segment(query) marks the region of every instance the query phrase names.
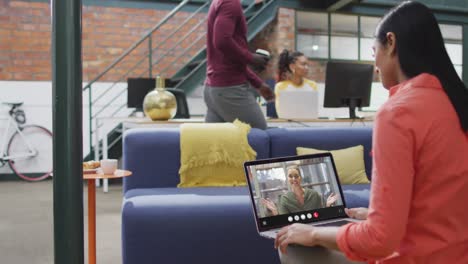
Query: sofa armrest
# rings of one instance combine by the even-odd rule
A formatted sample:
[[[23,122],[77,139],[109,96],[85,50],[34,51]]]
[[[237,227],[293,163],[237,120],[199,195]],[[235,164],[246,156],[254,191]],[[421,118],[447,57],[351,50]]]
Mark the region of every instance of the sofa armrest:
[[[151,128],[139,128],[125,131],[123,139],[123,168],[133,172],[132,177],[127,177],[124,181],[124,192],[136,188],[174,187],[179,183],[178,171],[180,166],[180,153],[179,128],[164,128],[159,129]]]

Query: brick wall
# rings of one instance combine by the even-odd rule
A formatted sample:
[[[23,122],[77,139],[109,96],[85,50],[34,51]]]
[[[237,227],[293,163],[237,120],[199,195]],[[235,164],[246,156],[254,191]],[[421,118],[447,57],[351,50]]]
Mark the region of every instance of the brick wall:
[[[279,55],[283,49],[295,50],[295,9],[279,8],[277,18],[258,35],[255,38],[251,43],[251,47],[265,49],[270,51],[274,59],[271,66],[273,68],[271,72],[265,74],[264,79],[272,75],[276,77],[277,60]],[[325,77],[326,61],[309,60],[310,65],[308,78],[320,82],[325,82]]]
[[[8,0],[0,0],[0,80],[14,80],[51,81],[51,28],[50,7],[49,3]],[[94,78],[162,19],[170,11],[164,10],[114,7],[91,6],[83,6],[82,15],[82,30],[83,80],[88,81]],[[180,31],[162,45],[158,46],[163,40],[187,18],[190,13],[180,12],[156,33],[152,39],[153,47],[158,47],[152,58],[154,62],[173,47],[177,46],[174,50],[168,53],[157,65],[153,66],[153,75],[163,72],[164,76],[171,76],[204,45],[204,23],[179,45],[175,45],[179,40],[183,36],[206,15],[201,14],[191,19]],[[138,48],[122,61],[119,66],[104,76],[103,81],[118,80],[118,77],[134,68],[128,75],[134,77],[148,75],[148,45],[148,41],[144,41]],[[187,54],[181,55],[184,48],[191,48]]]
[[[48,16],[48,12],[47,3],[30,3],[4,0],[0,0],[0,80],[42,80],[45,78],[50,79],[50,20]]]
[[[0,0],[0,80],[14,80],[51,81],[51,28],[50,7],[49,3],[8,0]],[[163,18],[170,11],[164,10],[116,7],[91,6],[83,6],[82,17],[82,28],[83,80],[88,81],[92,80]],[[205,45],[204,33],[205,29],[205,22],[200,20],[205,18],[205,14],[201,14],[192,19],[176,34],[168,41],[164,41],[170,32],[174,30],[187,18],[190,13],[181,12],[154,34],[152,39],[153,47],[157,47],[152,58],[153,62],[159,61],[153,68],[153,76],[159,74],[166,76],[172,75],[201,48]],[[274,76],[276,71],[276,60],[280,52],[285,48],[295,50],[295,13],[294,9],[279,8],[277,18],[261,32],[250,44],[252,49],[262,48],[270,51],[274,57],[272,69],[267,75]],[[144,41],[129,56],[125,57],[119,65],[105,75],[101,81],[122,81],[126,80],[125,74],[130,77],[148,76],[148,41]],[[311,61],[310,79],[318,81],[324,81],[325,67],[325,61]],[[181,38],[186,35],[189,30],[198,23],[202,23],[186,40],[178,43]],[[191,49],[187,54],[182,55],[183,49]],[[177,46],[173,51],[168,52],[173,46]]]

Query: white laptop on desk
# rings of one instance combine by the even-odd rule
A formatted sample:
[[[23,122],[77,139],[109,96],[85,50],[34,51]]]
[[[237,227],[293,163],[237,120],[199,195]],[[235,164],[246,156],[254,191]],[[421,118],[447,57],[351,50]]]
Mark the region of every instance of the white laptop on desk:
[[[276,110],[279,118],[286,119],[318,119],[319,97],[318,92],[310,89],[301,89],[293,91],[290,90],[280,91],[277,96],[278,96],[277,100],[278,104]]]
[[[254,216],[259,234],[265,237],[275,239],[277,232],[283,227],[295,223],[302,223],[320,226],[340,226],[352,222],[359,222],[359,220],[348,218],[344,210],[346,206],[342,190],[331,153],[316,154],[268,159],[245,162],[244,167],[249,189]],[[310,203],[306,210],[293,206],[288,208],[291,199],[286,204],[282,204],[284,196],[288,197],[289,193],[288,187],[290,183],[288,178],[287,171],[289,166],[294,166],[300,170],[301,180],[301,186],[309,192],[313,191],[318,193],[322,200],[317,208],[317,200]],[[332,194],[336,195],[337,200],[330,206],[326,207],[326,200]],[[276,213],[272,212],[265,203],[265,200],[275,204]]]

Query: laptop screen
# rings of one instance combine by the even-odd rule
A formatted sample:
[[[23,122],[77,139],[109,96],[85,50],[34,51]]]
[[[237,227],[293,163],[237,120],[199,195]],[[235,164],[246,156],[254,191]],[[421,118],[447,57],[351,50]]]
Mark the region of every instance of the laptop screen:
[[[245,162],[244,166],[248,181],[251,199],[259,231],[264,231],[294,223],[304,223],[317,222],[330,219],[346,217],[344,210],[345,204],[331,153],[316,154],[288,157]]]

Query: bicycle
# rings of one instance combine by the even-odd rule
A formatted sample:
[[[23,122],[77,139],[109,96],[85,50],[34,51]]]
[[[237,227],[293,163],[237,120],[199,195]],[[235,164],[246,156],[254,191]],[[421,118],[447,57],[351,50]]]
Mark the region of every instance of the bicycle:
[[[8,163],[13,172],[19,177],[27,181],[40,181],[52,175],[53,161],[53,144],[52,133],[46,128],[36,125],[25,125],[26,121],[26,117],[25,113],[21,108],[23,102],[4,102],[3,105],[9,106],[8,116],[0,116],[0,120],[8,120],[6,128],[3,132],[0,151],[0,167],[4,166]],[[13,129],[12,133],[9,132]]]

